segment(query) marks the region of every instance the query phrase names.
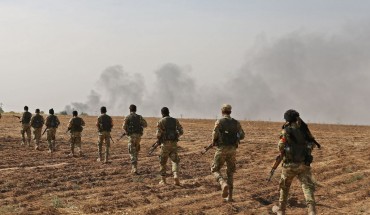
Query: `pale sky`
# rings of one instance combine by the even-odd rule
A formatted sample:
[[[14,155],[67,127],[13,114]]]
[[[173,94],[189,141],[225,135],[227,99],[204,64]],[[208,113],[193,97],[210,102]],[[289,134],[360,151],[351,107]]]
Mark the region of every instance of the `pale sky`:
[[[346,25],[370,21],[370,1],[350,0],[300,0],[232,0],[228,1],[214,0],[153,0],[149,1],[97,0],[34,0],[30,1],[10,0],[0,0],[0,100],[4,105],[5,111],[22,111],[25,104],[33,111],[36,107],[46,111],[52,107],[58,112],[72,102],[84,102],[92,89],[94,89],[102,71],[111,66],[122,65],[125,72],[142,74],[148,86],[152,87],[156,72],[163,64],[172,63],[191,69],[191,75],[199,85],[218,84],[230,74],[241,69],[256,41],[262,35],[272,40],[281,36],[297,31],[330,35],[340,32]]]

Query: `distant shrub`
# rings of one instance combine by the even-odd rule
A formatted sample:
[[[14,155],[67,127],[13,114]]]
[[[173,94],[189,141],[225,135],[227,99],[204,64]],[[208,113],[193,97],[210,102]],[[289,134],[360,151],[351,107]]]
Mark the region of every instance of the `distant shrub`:
[[[62,111],[58,113],[60,114],[58,115],[68,115],[67,111]]]
[[[83,111],[80,115],[84,116],[88,116],[88,114],[84,112]]]

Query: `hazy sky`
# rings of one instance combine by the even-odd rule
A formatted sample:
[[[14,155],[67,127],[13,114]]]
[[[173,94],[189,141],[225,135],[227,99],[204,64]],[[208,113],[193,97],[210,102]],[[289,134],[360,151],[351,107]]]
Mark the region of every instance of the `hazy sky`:
[[[305,35],[314,34],[329,38],[339,36],[350,26],[359,26],[370,23],[370,1],[350,0],[312,0],[308,1],[286,0],[277,1],[249,0],[233,0],[229,1],[213,0],[206,1],[192,0],[154,0],[150,1],[96,0],[63,0],[58,1],[38,0],[29,1],[9,0],[0,0],[0,99],[6,111],[22,111],[24,105],[28,105],[32,111],[36,108],[46,110],[52,107],[57,111],[61,111],[72,102],[84,102],[96,86],[103,71],[112,66],[121,65],[123,71],[129,74],[139,74],[147,91],[157,88],[155,80],[164,65],[171,63],[182,67],[200,89],[205,86],[217,86],[221,88],[225,80],[232,80],[231,75],[244,69],[260,40],[274,41],[296,32],[304,32]],[[213,108],[212,113],[218,113],[220,104],[214,104]],[[266,114],[266,119],[276,119],[276,115]],[[116,112],[121,115],[127,113],[127,107],[123,107],[122,113]],[[327,120],[344,122],[334,117]],[[279,112],[285,111],[284,107],[277,107]],[[233,104],[236,110],[239,104]],[[310,120],[320,121],[316,117]],[[246,92],[236,92],[241,95]]]

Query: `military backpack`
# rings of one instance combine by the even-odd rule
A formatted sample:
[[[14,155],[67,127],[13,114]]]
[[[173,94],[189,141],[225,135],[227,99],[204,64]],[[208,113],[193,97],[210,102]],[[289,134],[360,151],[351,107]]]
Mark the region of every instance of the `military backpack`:
[[[131,115],[127,116],[127,129],[128,135],[135,134],[143,134],[143,128],[141,122],[141,116],[136,114],[129,114]]]
[[[33,128],[41,128],[43,125],[43,120],[41,115],[37,114],[34,116],[34,118],[31,125]]]
[[[72,117],[71,126],[71,132],[81,132],[83,131],[82,120],[82,119],[78,117],[74,117],[73,119]]]
[[[221,136],[222,144],[225,145],[237,145],[239,140],[238,133],[238,121],[232,118],[223,118],[219,120],[220,129],[219,129]]]
[[[31,113],[27,111],[28,112],[24,112],[22,118],[22,124],[26,124],[30,123],[32,115]]]
[[[99,132],[105,131],[110,132],[111,132],[112,126],[112,118],[109,116],[105,114],[101,115],[98,119],[99,127]]]
[[[301,129],[298,127],[290,126],[286,126],[284,129],[287,135],[287,142],[285,148],[284,164],[285,163],[300,163],[304,162],[305,164],[309,166],[313,159],[312,155],[311,154],[311,149],[312,145],[308,144],[308,142],[305,138],[305,136]]]
[[[49,118],[49,127],[53,128],[57,128],[59,125],[59,123],[57,117],[54,115],[50,115]]]
[[[164,140],[176,141],[178,140],[177,123],[175,118],[169,117],[167,117],[162,120],[164,120],[165,130],[164,134],[162,138]]]

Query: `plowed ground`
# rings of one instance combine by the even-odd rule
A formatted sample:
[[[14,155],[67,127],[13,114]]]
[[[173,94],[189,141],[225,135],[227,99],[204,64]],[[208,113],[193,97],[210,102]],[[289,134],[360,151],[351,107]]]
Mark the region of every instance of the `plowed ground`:
[[[158,118],[147,118],[148,126],[142,140],[139,162],[139,175],[132,175],[127,148],[127,138],[111,145],[111,164],[103,164],[96,162],[97,154],[97,133],[94,125],[96,117],[84,117],[87,125],[83,133],[83,157],[68,158],[69,148],[68,137],[65,133],[69,116],[60,116],[62,124],[57,131],[58,151],[51,157],[47,152],[45,136],[43,138],[43,147],[41,151],[36,151],[31,147],[20,145],[20,126],[17,119],[5,114],[0,122],[0,214],[271,214],[271,207],[278,202],[278,185],[281,167],[278,168],[271,182],[267,184],[270,168],[277,154],[277,144],[281,123],[241,121],[247,135],[238,148],[234,195],[235,203],[225,203],[221,197],[220,188],[209,172],[214,152],[213,148],[203,156],[199,153],[203,147],[209,144],[214,120],[202,120],[180,119],[186,133],[181,137],[179,153],[181,160],[181,186],[175,186],[171,177],[168,178],[169,186],[159,186],[159,165],[158,158],[159,148],[154,156],[147,156],[148,149],[155,141],[155,126]],[[370,214],[370,143],[370,127],[362,126],[329,125],[311,124],[310,129],[322,146],[321,150],[314,150],[313,174],[317,182],[316,200],[319,214]],[[299,182],[295,180],[292,184],[289,201],[288,214],[306,214],[304,199]],[[123,117],[114,117],[116,126],[112,133],[115,140],[120,136]]]

